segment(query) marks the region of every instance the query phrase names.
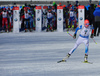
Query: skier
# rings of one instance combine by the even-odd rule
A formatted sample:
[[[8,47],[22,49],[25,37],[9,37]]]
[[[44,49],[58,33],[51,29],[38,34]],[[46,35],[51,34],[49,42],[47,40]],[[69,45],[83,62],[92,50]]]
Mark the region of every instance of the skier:
[[[49,28],[50,31],[54,30],[52,28],[52,21],[53,15],[50,8],[49,10],[48,8],[47,19],[48,20],[47,27],[47,31],[46,29],[47,33]]]
[[[29,28],[29,18],[30,16],[27,8],[25,11],[25,24],[24,22],[25,26],[25,31],[26,33]]]
[[[57,12],[57,11],[53,5],[52,7],[52,13],[53,17],[52,21],[53,25],[53,30],[56,30],[57,29],[56,20],[57,16],[56,18]]]
[[[6,27],[5,31],[8,32],[8,13],[5,7],[4,6],[2,13],[1,12],[2,16],[2,30],[4,30],[4,25],[6,25]]]
[[[9,6],[7,12],[8,10],[8,21],[9,27],[9,31],[11,31],[12,27],[12,14],[13,16],[12,11]]]
[[[69,14],[69,26],[70,24],[69,28],[73,28],[74,24],[75,17],[75,13],[73,9],[74,8],[71,8]]]
[[[81,43],[84,43],[85,45],[85,53],[84,62],[87,62],[88,64],[88,53],[89,49],[88,51],[89,43],[89,33],[91,30],[92,29],[94,28],[90,25],[89,24],[89,20],[86,19],[84,22],[84,26],[81,25],[80,27],[77,27],[73,37],[75,40],[77,32],[77,31],[81,29],[82,29],[78,39],[76,42],[75,46],[71,49],[66,57],[66,58],[65,58],[59,62],[65,62],[66,60],[67,59],[71,56],[71,55],[77,48]],[[94,32],[92,32],[92,33],[93,33]]]

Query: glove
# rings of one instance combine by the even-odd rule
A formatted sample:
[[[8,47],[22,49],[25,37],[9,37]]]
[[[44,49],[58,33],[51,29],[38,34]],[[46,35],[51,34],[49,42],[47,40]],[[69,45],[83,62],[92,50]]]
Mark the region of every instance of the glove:
[[[90,38],[94,38],[94,36],[95,35],[91,34]]]
[[[76,38],[76,34],[74,34],[73,38],[75,39]]]

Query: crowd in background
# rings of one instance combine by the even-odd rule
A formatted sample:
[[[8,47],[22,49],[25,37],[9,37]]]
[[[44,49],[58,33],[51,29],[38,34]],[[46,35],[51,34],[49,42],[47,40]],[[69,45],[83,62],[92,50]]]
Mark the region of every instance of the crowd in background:
[[[8,29],[10,32],[12,28],[13,27],[12,22],[13,15],[12,8],[13,7],[8,6],[7,8],[5,7],[0,7],[0,30],[5,30],[7,33]]]
[[[42,6],[42,31],[53,31],[57,30],[57,6],[63,6],[63,15],[64,29],[67,29],[67,31],[71,29],[71,30],[75,29],[78,25],[78,7],[79,5],[76,1],[76,4],[74,5],[69,4],[65,5],[60,4],[62,3],[56,4],[54,1],[53,4],[49,6],[48,5],[46,6]],[[26,5],[20,6],[20,23],[21,21],[20,27],[20,31],[24,31],[26,32],[30,31],[31,32],[35,30],[35,25],[36,27],[35,22],[36,22],[35,19],[36,15],[35,17],[35,11],[36,11],[35,7],[40,5],[30,5],[24,4]],[[13,25],[13,7],[15,6],[2,6],[4,7],[0,7],[0,31],[3,31],[8,32],[12,31]],[[100,28],[100,17],[99,19],[100,15],[100,8],[99,4],[95,5],[96,4],[87,4],[89,5],[85,6],[85,19],[88,19],[90,21],[90,25],[93,25],[94,27],[94,36],[96,36],[97,27],[98,28]],[[98,29],[97,36],[99,36],[100,30],[100,29]],[[92,34],[91,36],[93,36]],[[46,9],[43,9],[44,8]]]

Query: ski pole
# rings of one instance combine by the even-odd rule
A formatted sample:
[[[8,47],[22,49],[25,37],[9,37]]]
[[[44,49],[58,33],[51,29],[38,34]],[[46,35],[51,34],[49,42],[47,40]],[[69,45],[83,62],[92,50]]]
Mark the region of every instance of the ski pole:
[[[73,37],[69,32],[67,32],[69,35]]]
[[[92,39],[97,45],[97,42],[92,38]]]

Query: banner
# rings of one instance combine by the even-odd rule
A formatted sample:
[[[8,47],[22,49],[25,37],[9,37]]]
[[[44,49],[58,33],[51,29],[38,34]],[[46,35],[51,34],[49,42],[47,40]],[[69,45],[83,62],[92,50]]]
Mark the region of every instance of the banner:
[[[14,7],[13,10],[13,33],[19,33],[19,7]]]
[[[41,6],[36,6],[36,30],[37,32],[41,32],[42,28],[42,15]]]
[[[79,23],[78,21],[78,26],[82,25],[83,27],[84,23],[85,15],[84,11],[85,13],[84,6],[78,6],[78,19]]]
[[[63,6],[57,6],[57,31],[59,32],[63,32]]]

